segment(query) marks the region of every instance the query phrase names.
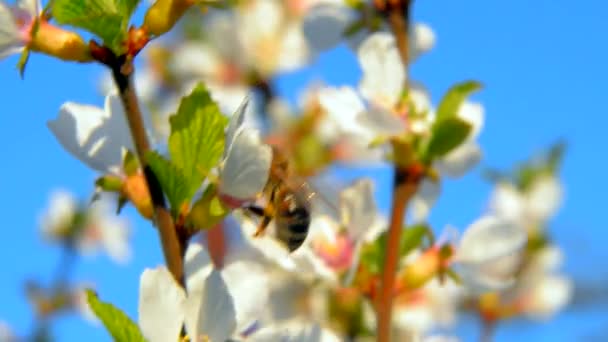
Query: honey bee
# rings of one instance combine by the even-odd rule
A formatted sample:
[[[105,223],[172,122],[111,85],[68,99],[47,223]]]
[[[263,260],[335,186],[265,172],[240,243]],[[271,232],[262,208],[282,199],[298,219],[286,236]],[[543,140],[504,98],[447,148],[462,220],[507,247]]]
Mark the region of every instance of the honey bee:
[[[273,152],[273,157],[269,174],[269,179],[263,191],[267,199],[267,206],[261,207],[252,205],[246,209],[262,218],[253,237],[262,236],[270,222],[274,220],[276,238],[287,246],[290,252],[297,250],[303,243],[307,237],[311,220],[311,199],[317,194],[312,191],[307,183],[290,176],[291,171],[288,160],[275,146]]]

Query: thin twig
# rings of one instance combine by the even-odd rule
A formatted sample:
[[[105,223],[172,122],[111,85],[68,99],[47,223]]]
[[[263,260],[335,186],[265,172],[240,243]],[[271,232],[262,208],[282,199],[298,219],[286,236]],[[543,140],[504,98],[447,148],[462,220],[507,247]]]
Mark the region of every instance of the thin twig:
[[[406,168],[395,165],[393,187],[392,204],[390,224],[387,239],[381,287],[376,309],[377,313],[377,342],[390,342],[392,315],[392,308],[394,292],[394,286],[399,258],[399,250],[405,212],[409,201],[414,195],[422,178],[422,174],[417,167]],[[409,30],[410,0],[391,0],[381,4],[383,8],[378,8],[385,12],[396,42],[406,74],[409,62]],[[404,86],[407,90],[408,84],[407,79]]]
[[[158,229],[166,264],[173,276],[180,284],[184,285],[184,274],[183,259],[185,252],[186,241],[178,236],[172,217],[166,205],[162,189],[155,175],[147,164],[145,156],[151,150],[141,111],[139,105],[133,81],[134,66],[131,59],[118,57],[110,66],[115,83],[119,91],[121,100],[125,110],[126,116],[136,149],[137,155],[142,166],[154,208],[155,223]]]
[[[390,341],[391,322],[395,279],[399,257],[399,250],[405,211],[408,203],[417,190],[420,177],[417,172],[414,175],[410,170],[406,169],[396,168],[394,176],[394,189],[392,197],[392,202],[391,217],[387,240],[382,278],[381,288],[377,305],[377,334],[379,342],[386,342]]]
[[[409,28],[410,0],[401,0],[401,3],[389,6],[388,19],[392,32],[395,37],[400,56],[405,68],[407,69],[409,62]]]

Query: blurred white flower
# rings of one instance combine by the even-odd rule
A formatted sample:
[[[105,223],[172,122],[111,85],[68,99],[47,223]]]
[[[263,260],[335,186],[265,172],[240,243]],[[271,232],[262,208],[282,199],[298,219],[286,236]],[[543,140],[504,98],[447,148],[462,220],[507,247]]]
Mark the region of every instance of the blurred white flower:
[[[13,333],[10,327],[6,322],[2,321],[0,321],[0,342],[7,342],[16,341],[17,339],[15,335]]]
[[[262,329],[246,340],[248,341],[263,342],[273,342],[277,341],[288,342],[335,342],[344,341],[335,332],[323,327],[317,323],[311,323],[307,321],[293,320],[292,321]]]
[[[151,341],[167,341],[177,339],[183,323],[191,339],[195,340],[206,337],[213,341],[223,341],[239,335],[257,323],[268,299],[266,277],[263,268],[254,263],[243,260],[229,264],[221,270],[214,268],[207,253],[200,244],[194,243],[188,247],[185,259],[185,274],[187,293],[177,284],[171,274],[163,267],[145,270],[141,277],[140,288],[139,323],[145,336]]]
[[[63,191],[57,191],[51,195],[49,206],[41,216],[40,223],[44,236],[49,239],[66,242],[84,254],[93,254],[102,247],[111,258],[120,263],[126,263],[130,258],[130,249],[128,240],[130,232],[126,221],[116,216],[112,210],[113,202],[108,196],[102,195],[98,199],[91,203],[89,207],[83,208],[70,193]]]
[[[343,1],[335,0],[320,1],[309,10],[304,21],[304,34],[310,45],[317,53],[332,48],[342,41],[346,41],[354,49],[358,48],[360,43],[368,36],[373,34],[364,29],[348,37],[343,36],[346,30],[357,18],[358,14],[354,9]],[[412,26],[408,41],[409,45],[410,61],[413,61],[423,54],[432,49],[435,44],[435,37],[434,33],[430,27],[423,23],[416,23]]]
[[[534,254],[528,262],[522,271],[516,288],[509,295],[517,300],[524,313],[533,318],[545,320],[550,318],[567,305],[572,295],[573,287],[572,281],[563,275],[557,274],[557,270],[561,265],[563,257],[562,251],[558,247],[549,245],[541,249]]]
[[[563,196],[563,189],[558,179],[552,175],[545,175],[536,179],[527,190],[523,191],[517,189],[514,185],[504,182],[497,185],[490,202],[490,207],[492,211],[499,215],[521,223],[528,228],[537,229],[555,214],[559,208],[561,204]]]
[[[456,319],[456,313],[457,305],[462,295],[462,288],[458,285],[449,281],[442,283],[434,279],[421,288],[405,294],[396,300],[395,313],[395,325],[398,330],[408,334],[418,336],[423,335],[435,328],[445,327],[454,323]]]
[[[272,158],[272,148],[261,141],[259,131],[246,127],[243,125],[248,105],[248,99],[245,99],[239,108],[232,116],[225,134],[225,143],[224,158],[221,164],[219,190],[221,194],[226,195],[239,200],[247,200],[252,199],[262,191],[267,182]]]
[[[31,32],[35,21],[41,12],[41,3],[37,0],[18,0],[15,5],[11,6],[3,1],[0,1],[0,32],[0,59],[4,58],[10,55],[20,53],[23,49],[31,40]]]
[[[471,132],[465,141],[459,146],[440,159],[436,160],[433,165],[438,170],[440,174],[453,178],[460,178],[478,164],[482,157],[481,148],[475,140],[478,136],[482,128],[484,120],[484,110],[482,104],[466,101],[460,106],[457,116],[471,125]],[[415,196],[412,198],[409,212],[414,223],[427,221],[431,209],[439,197],[441,190],[439,183],[425,179],[421,184]],[[428,107],[428,95],[423,91],[419,90],[411,94],[416,94],[417,99],[414,100],[418,110],[428,110],[427,121],[419,120],[416,121],[418,134],[426,134],[434,121],[435,115],[432,108]]]
[[[455,262],[457,263],[464,282],[472,292],[503,289],[513,284],[516,271],[520,265],[523,250],[527,240],[527,235],[523,227],[514,222],[493,216],[483,216],[470,225],[465,231],[456,250]]]
[[[358,60],[361,66],[363,75],[359,85],[359,90],[364,97],[375,104],[388,109],[393,108],[400,98],[407,76],[406,69],[401,60],[394,36],[387,32],[379,32],[371,35],[361,44],[357,51]]]
[[[55,137],[68,152],[92,169],[104,173],[121,174],[123,157],[127,150],[134,151],[134,146],[122,104],[116,92],[106,95],[104,109],[89,105],[85,105],[69,102],[63,104],[57,118],[48,122],[47,125]]]

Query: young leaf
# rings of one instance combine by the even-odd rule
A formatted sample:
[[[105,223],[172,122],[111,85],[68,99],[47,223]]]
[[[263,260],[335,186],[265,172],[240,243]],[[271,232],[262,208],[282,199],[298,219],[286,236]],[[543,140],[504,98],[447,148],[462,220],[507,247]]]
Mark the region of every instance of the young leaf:
[[[421,244],[423,239],[427,234],[429,227],[425,225],[417,225],[408,227],[403,231],[401,239],[400,248],[400,255],[404,256],[408,254],[417,247]]]
[[[114,341],[123,342],[131,342],[146,341],[138,327],[127,315],[110,303],[106,303],[99,300],[96,295],[92,290],[87,290],[86,293],[89,306],[96,316],[103,324],[112,337]]]
[[[384,261],[387,237],[387,233],[383,231],[383,233],[379,235],[377,239],[371,243],[366,245],[362,248],[361,257],[361,264],[366,267],[369,272],[373,274],[380,274],[384,266]]]
[[[207,229],[212,227],[224,219],[224,217],[230,213],[230,210],[221,201],[218,196],[217,189],[214,185],[209,185],[205,191],[202,197],[194,203],[187,219],[198,229]]]
[[[428,144],[425,157],[429,160],[446,155],[448,153],[465,141],[471,130],[471,125],[465,121],[458,118],[448,118],[437,122],[432,129],[432,135]]]
[[[181,170],[189,185],[198,187],[211,169],[218,164],[224,149],[224,130],[228,120],[221,113],[218,106],[211,98],[209,93],[203,85],[199,84],[190,95],[183,98],[176,114],[170,118],[171,132],[169,139],[169,150],[173,163]]]
[[[115,53],[119,53],[123,52],[122,44],[126,37],[129,20],[139,1],[140,0],[54,0],[52,8],[52,14],[56,21],[60,24],[68,25],[88,31],[96,35],[102,39],[105,45],[111,48]]]
[[[181,171],[168,160],[156,152],[152,151],[146,154],[146,159],[148,164],[157,178],[163,191],[166,195],[171,207],[172,215],[176,217],[183,203],[189,200],[193,193],[193,188],[188,185]]]
[[[26,46],[21,54],[17,65],[18,70],[21,78],[23,79],[24,77],[25,70],[27,63],[29,59],[30,52],[28,48]]]
[[[438,121],[449,118],[455,117],[461,105],[468,96],[482,87],[480,83],[476,81],[464,81],[466,82],[459,83],[451,87],[445,95],[438,106],[436,120]]]

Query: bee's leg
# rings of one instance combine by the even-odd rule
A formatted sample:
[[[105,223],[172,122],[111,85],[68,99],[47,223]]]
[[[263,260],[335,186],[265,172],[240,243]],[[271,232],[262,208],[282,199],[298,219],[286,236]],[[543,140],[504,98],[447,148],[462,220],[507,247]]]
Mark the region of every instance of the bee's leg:
[[[259,206],[251,205],[247,206],[245,208],[252,213],[260,217],[262,217],[266,215],[264,208],[263,208]]]
[[[264,215],[255,232],[253,236],[255,237],[259,237],[265,230],[269,224],[272,218],[271,216],[265,215]]]
[[[254,238],[260,236],[264,231],[270,222],[272,218],[272,216],[268,209],[258,206],[253,205],[245,206],[246,212],[262,218],[254,234]]]

